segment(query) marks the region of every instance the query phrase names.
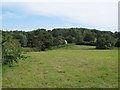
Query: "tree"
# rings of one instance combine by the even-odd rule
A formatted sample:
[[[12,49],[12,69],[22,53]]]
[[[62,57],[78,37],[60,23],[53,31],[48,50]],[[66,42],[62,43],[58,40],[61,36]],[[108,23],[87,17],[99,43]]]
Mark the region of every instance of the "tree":
[[[27,47],[35,47],[34,40],[35,35],[33,31],[29,32],[28,31],[26,35],[27,39]]]
[[[102,35],[97,39],[96,44],[96,48],[99,49],[108,49],[112,48],[115,44],[115,39],[111,36],[108,34],[104,34]]]
[[[52,46],[53,41],[53,37],[52,36],[49,32],[41,30],[38,31],[34,31],[38,33],[34,34],[33,40],[35,40],[33,42],[35,46],[36,47],[40,50],[44,51],[51,46]]]
[[[19,34],[15,34],[14,37],[16,39],[18,39],[22,47],[28,46],[27,45],[27,39],[26,35],[25,35],[22,33],[17,33]]]
[[[69,35],[69,36],[66,37],[67,42],[70,43],[74,43],[74,37],[73,37]]]
[[[9,64],[10,65],[14,63],[12,62],[18,62],[18,58],[20,58],[22,54],[20,43],[16,40],[14,39],[8,39],[7,41],[2,44],[2,49],[3,47],[2,52],[3,55],[1,56],[3,57],[2,62],[3,66],[5,64]]]
[[[120,47],[120,39],[118,39],[115,45],[116,47]]]
[[[95,33],[92,32],[88,30],[87,29],[84,33],[84,41],[89,41],[87,42],[91,41],[94,41],[95,39]]]
[[[81,32],[79,31],[77,31],[76,34],[75,38],[75,42],[78,46],[79,45],[83,43],[83,36]]]
[[[51,45],[56,46],[60,45],[60,43],[59,38],[55,37],[57,38],[53,37],[53,44]]]

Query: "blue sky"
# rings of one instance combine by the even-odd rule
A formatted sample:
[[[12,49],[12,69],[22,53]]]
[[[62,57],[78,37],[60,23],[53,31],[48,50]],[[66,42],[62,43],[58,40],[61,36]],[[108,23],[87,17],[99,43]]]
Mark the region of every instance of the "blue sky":
[[[2,28],[0,25],[0,29],[7,30],[24,30],[28,31],[29,30],[33,30],[39,28],[53,29],[54,28],[68,28],[75,27],[92,28],[102,30],[115,31],[119,30],[118,29],[117,23],[118,24],[118,10],[117,2],[26,2],[28,3],[22,2],[3,2],[2,5]]]

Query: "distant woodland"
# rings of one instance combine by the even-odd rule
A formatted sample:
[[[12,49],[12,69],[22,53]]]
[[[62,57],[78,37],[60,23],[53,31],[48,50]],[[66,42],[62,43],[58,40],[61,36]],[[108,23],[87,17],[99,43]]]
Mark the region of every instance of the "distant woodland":
[[[114,47],[120,47],[120,32],[116,32],[114,33],[110,31],[102,31],[94,29],[80,28],[56,28],[58,29],[49,30],[43,29],[39,29],[31,31],[17,31],[19,30],[13,31],[2,31],[2,37],[3,61],[3,65],[6,64],[12,64],[13,61],[17,62],[17,59],[22,57],[22,48],[27,47],[31,48],[35,48],[39,51],[45,51],[51,49],[53,47],[58,47],[62,46],[66,44],[65,41],[67,41],[67,44],[85,45],[89,45],[96,46],[96,49],[112,49]]]

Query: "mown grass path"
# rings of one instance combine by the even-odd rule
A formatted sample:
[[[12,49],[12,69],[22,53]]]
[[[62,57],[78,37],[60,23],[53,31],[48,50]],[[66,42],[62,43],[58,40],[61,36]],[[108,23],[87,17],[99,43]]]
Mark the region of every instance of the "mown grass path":
[[[42,52],[29,52],[25,55],[31,56],[25,60],[21,61],[17,64],[14,64],[13,67],[4,66],[3,69],[3,87],[8,88],[113,88],[118,87],[118,50],[97,50],[93,49],[96,47],[92,46],[82,46],[74,45],[66,47],[59,49]]]

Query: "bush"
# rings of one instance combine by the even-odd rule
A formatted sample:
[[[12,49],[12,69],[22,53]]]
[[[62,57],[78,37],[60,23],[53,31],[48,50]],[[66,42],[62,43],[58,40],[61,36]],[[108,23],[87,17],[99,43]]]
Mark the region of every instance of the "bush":
[[[39,51],[44,51],[52,46],[53,39],[52,35],[48,32],[44,31],[40,30],[42,31],[38,31],[37,35],[34,35],[33,41],[32,41],[34,44],[36,48],[38,48]],[[35,30],[35,32],[36,32],[36,31]]]
[[[96,42],[92,41],[87,42],[89,41],[85,41],[80,45],[88,45],[95,46],[96,44]]]
[[[120,47],[120,39],[118,39],[115,45],[115,47]]]
[[[66,37],[65,39],[66,39],[68,43],[74,43],[75,41],[75,37],[73,37],[69,35],[69,36]]]
[[[53,46],[57,46],[61,44],[60,43],[59,38],[53,38]]]
[[[76,35],[76,40],[75,41],[76,45],[81,45],[83,42],[83,36],[81,35],[77,36]]]
[[[27,45],[27,39],[26,35],[25,35],[22,33],[16,34],[16,32],[14,38],[18,40],[19,40],[20,43],[22,47],[28,46]]]
[[[2,57],[3,57],[2,62],[3,66],[5,64],[10,64],[10,65],[14,63],[12,62],[18,62],[18,58],[20,58],[22,53],[21,49],[22,49],[20,44],[17,40],[13,39],[11,39],[7,41],[2,44],[2,47],[3,51],[2,49],[3,53],[2,51],[3,55]]]
[[[33,47],[34,48],[28,47],[22,47],[22,51],[25,53],[26,52],[34,52],[39,51],[37,48]]]
[[[115,44],[115,39],[111,36],[108,34],[104,34],[102,35],[97,39],[96,44],[96,48],[99,49],[108,49],[112,48]]]
[[[95,33],[94,33],[90,31],[86,31],[84,37],[84,39],[83,40],[88,42],[96,40],[95,39]]]

